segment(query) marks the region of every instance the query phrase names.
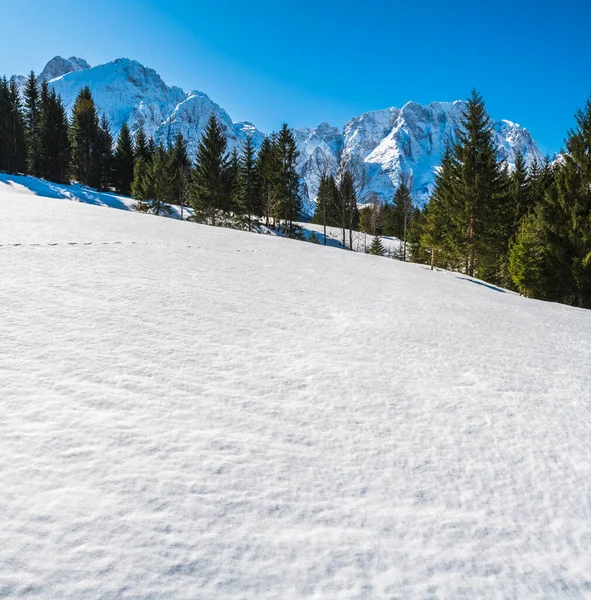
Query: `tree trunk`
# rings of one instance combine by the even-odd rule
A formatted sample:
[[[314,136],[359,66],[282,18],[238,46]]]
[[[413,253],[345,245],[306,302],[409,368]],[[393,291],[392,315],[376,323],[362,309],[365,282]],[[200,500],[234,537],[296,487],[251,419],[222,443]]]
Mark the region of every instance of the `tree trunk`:
[[[432,272],[434,270],[434,266],[435,250],[433,247],[431,250],[431,268]]]

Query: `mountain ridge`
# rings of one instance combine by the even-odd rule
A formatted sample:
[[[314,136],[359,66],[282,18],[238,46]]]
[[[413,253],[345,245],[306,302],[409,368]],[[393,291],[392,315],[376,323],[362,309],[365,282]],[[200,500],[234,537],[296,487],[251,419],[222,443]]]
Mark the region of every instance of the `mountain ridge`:
[[[369,111],[351,118],[342,129],[325,122],[313,128],[295,128],[294,132],[300,153],[298,170],[302,178],[302,193],[304,200],[304,212],[309,215],[313,212],[320,176],[327,168],[334,173],[339,154],[343,152],[363,162],[366,182],[360,203],[366,202],[376,195],[384,201],[389,201],[402,180],[411,182],[414,200],[419,205],[424,205],[433,191],[435,175],[446,141],[456,139],[464,104],[461,99],[451,102],[433,102],[425,106],[409,100],[402,108],[394,107]],[[115,136],[125,121],[134,133],[140,126],[158,142],[169,144],[179,132],[187,139],[190,155],[195,156],[199,141],[211,114],[215,113],[227,136],[229,150],[241,147],[247,136],[251,134],[255,147],[259,146],[265,134],[249,121],[234,122],[226,111],[204,92],[197,90],[186,92],[175,86],[168,86],[156,71],[132,59],[123,58],[91,67],[83,58],[55,56],[47,64],[38,78],[46,81],[62,98],[67,109],[71,110],[80,89],[86,85],[90,88],[99,112],[107,115]],[[535,159],[543,161],[543,156],[528,130],[511,120],[491,120],[494,140],[500,155],[511,167],[518,151],[522,151],[528,165]],[[18,85],[22,88],[26,77],[15,76]]]

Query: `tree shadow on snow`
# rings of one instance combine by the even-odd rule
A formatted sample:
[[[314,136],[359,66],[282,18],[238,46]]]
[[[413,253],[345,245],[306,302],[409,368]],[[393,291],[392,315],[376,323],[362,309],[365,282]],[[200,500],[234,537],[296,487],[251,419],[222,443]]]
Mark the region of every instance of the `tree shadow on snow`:
[[[467,277],[457,276],[457,278],[463,280],[468,281],[475,284],[483,286],[495,291],[503,293],[507,292],[503,289],[488,283],[472,279]]]
[[[127,204],[119,197],[108,192],[102,192],[77,184],[59,184],[44,180],[26,176],[14,175],[0,174],[0,182],[24,187],[35,195],[58,199],[68,199],[99,206],[106,206],[122,210],[130,210],[131,207]]]

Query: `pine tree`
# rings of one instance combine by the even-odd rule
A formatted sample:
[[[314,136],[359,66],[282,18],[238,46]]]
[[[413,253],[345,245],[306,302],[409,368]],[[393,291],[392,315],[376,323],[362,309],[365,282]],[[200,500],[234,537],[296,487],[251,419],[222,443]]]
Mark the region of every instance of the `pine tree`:
[[[152,161],[148,161],[141,156],[136,160],[134,171],[134,180],[132,186],[132,197],[137,200],[136,209],[143,212],[150,212],[157,215],[162,214],[170,214],[171,210],[169,204],[173,199],[173,183],[174,175],[171,167],[172,155],[166,151],[162,145],[156,148]]]
[[[131,134],[128,125],[124,121],[119,132],[116,149],[113,156],[113,184],[116,192],[125,196],[129,196],[131,192],[131,187],[134,175],[134,149]]]
[[[309,237],[308,238],[309,243],[320,244],[320,240],[319,240],[318,236],[315,231],[312,231]]]
[[[302,202],[300,195],[300,183],[297,168],[298,150],[293,133],[284,122],[277,138],[277,149],[279,164],[277,183],[278,200],[275,208],[277,218],[284,223],[286,233],[288,237],[295,237],[296,231],[294,224],[301,212]]]
[[[74,106],[71,128],[72,164],[73,178],[82,184],[97,188],[101,185],[102,167],[100,145],[99,120],[90,89],[86,87],[80,90]]]
[[[210,117],[206,128],[198,147],[196,163],[193,174],[192,197],[195,219],[208,217],[212,225],[216,225],[216,218],[219,212],[227,206],[228,196],[228,182],[227,175],[228,169],[227,140],[220,124],[213,113]]]
[[[27,172],[32,175],[39,177],[41,173],[40,161],[41,157],[40,139],[41,119],[40,110],[39,87],[35,74],[32,70],[26,82],[23,94],[24,98],[24,111],[25,123],[27,134]]]
[[[369,254],[379,256],[385,256],[385,249],[381,240],[380,236],[375,235],[370,246],[366,252]]]

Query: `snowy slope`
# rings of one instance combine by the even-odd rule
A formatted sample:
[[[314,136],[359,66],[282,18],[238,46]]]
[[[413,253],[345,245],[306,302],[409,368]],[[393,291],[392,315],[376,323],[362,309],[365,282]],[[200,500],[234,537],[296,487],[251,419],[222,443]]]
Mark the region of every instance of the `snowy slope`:
[[[389,202],[401,180],[411,178],[416,202],[424,205],[433,188],[434,175],[447,139],[455,139],[464,102],[435,102],[425,107],[411,101],[400,109],[395,107],[369,112],[351,119],[342,130],[325,122],[313,129],[302,128],[295,131],[300,153],[299,171],[302,177],[305,212],[312,214],[320,176],[325,169],[334,170],[339,149],[359,157],[365,162],[367,184],[360,202],[364,203],[373,192]],[[124,121],[135,131],[140,124],[159,141],[168,144],[179,131],[188,141],[191,156],[195,156],[198,144],[210,115],[214,113],[222,124],[228,137],[230,149],[241,147],[248,134],[252,135],[256,147],[261,143],[264,134],[251,123],[243,122],[234,123],[225,110],[200,91],[185,92],[177,87],[169,87],[155,71],[125,57],[92,68],[81,58],[64,59],[58,56],[50,61],[41,74],[61,96],[69,109],[73,107],[77,94],[82,87],[89,86],[100,112],[107,114],[116,135]],[[534,158],[542,160],[542,155],[528,131],[522,127],[509,121],[493,121],[495,139],[501,157],[511,165],[518,151],[523,151],[529,164]],[[24,85],[25,77],[16,77],[20,86]]]
[[[505,294],[459,275],[330,248],[6,191],[0,196],[0,597],[44,598],[330,599],[453,598],[588,598],[591,591],[591,371],[591,312]]]
[[[30,176],[10,175],[0,172],[0,192],[29,196],[34,195],[77,202],[129,211],[135,211],[136,200],[108,192],[101,192],[91,188],[77,184],[59,184]],[[353,235],[353,250],[364,253],[371,244],[372,236],[354,230]],[[394,237],[382,237],[382,243],[388,256],[399,256],[401,241]],[[301,222],[297,224],[302,228],[305,237],[308,238],[315,231],[320,243],[324,242],[324,237],[323,227],[307,222]],[[334,247],[342,247],[342,230],[335,227],[327,227],[327,245]],[[182,216],[180,206],[170,204],[171,214],[160,216],[178,219],[186,219],[194,213],[191,208],[184,207]],[[255,229],[260,233],[277,236],[281,236],[280,232],[260,224]],[[347,230],[346,244],[348,248],[349,240],[349,234]]]

